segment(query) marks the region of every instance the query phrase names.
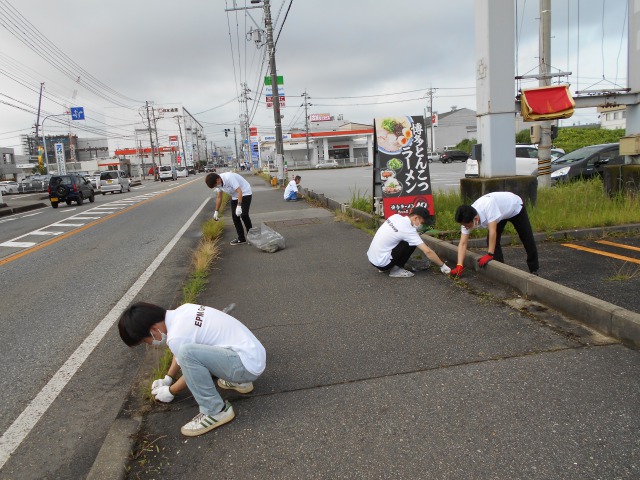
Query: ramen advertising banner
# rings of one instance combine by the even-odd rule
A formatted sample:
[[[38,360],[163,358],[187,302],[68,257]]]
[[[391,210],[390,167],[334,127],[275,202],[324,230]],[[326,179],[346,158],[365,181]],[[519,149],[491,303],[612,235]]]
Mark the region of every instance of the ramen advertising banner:
[[[374,175],[374,191],[382,195],[385,218],[397,213],[406,215],[416,206],[426,207],[433,216],[434,212],[431,185],[426,145],[423,116],[392,116],[375,118],[374,123],[376,143],[376,157]]]

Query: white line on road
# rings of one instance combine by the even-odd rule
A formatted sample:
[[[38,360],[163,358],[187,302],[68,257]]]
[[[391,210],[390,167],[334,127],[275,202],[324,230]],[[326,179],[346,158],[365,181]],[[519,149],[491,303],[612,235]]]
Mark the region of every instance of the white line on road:
[[[54,236],[63,234],[65,232],[53,231],[46,231],[39,230],[31,232],[31,235],[50,236]]]
[[[68,359],[5,432],[0,439],[0,470],[13,453],[27,436],[67,384],[100,342],[109,329],[113,326],[125,309],[147,282],[187,229],[210,200],[207,198],[154,260],[140,277],[130,288],[107,315],[96,327]]]
[[[36,245],[36,243],[34,242],[20,242],[8,241],[1,244],[0,243],[0,247],[8,247],[23,248],[27,248]]]
[[[37,213],[27,214],[23,215],[22,217],[24,218],[37,215],[41,214],[43,212],[35,212]]]
[[[85,225],[84,223],[57,223],[52,225],[53,226],[78,227]]]

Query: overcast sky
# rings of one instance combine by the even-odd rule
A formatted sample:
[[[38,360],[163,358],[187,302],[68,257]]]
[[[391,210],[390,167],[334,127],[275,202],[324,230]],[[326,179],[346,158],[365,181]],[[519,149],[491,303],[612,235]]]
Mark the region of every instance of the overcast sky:
[[[220,145],[232,144],[224,136],[223,129],[235,126],[244,107],[236,100],[245,81],[251,91],[248,104],[251,121],[263,134],[273,130],[273,113],[264,106],[264,94],[257,96],[265,73],[264,48],[244,39],[248,31],[257,27],[244,12],[225,13],[235,4],[233,0],[142,1],[138,0],[0,0],[0,146],[20,149],[18,135],[33,132],[41,82],[46,82],[42,105],[43,115],[63,113],[66,105],[83,106],[95,134],[73,130],[80,136],[94,136],[118,120],[109,117],[109,108],[119,103],[136,110],[147,100],[160,104],[180,103],[202,122],[208,139]],[[422,115],[427,104],[426,92],[434,87],[434,110],[444,114],[453,106],[475,109],[474,0],[272,0],[271,8],[277,37],[277,70],[284,78],[287,106],[284,110],[283,129],[305,124],[301,94],[306,90],[310,97],[309,113],[329,113],[356,122],[371,123],[374,116],[389,114]],[[571,71],[571,89],[626,87],[627,59],[627,0],[552,0],[552,65],[556,71]],[[517,74],[537,73],[539,0],[516,0]],[[596,122],[593,111],[581,110],[564,124]],[[250,15],[262,27],[264,22],[262,9],[252,9]],[[54,46],[75,64],[54,60]],[[47,121],[47,134],[57,132],[53,119]],[[237,7],[251,6],[249,0],[235,0]],[[51,66],[45,59],[55,61],[64,73]],[[126,137],[126,126],[119,130]]]

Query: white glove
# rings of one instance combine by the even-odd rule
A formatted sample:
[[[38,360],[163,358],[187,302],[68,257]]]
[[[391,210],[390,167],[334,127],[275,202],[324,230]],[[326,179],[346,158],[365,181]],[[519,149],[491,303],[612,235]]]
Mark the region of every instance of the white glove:
[[[172,385],[174,381],[173,378],[168,375],[166,375],[163,379],[159,379],[155,380],[152,384],[152,390],[162,386],[168,386]]]
[[[444,264],[440,267],[441,272],[448,275],[451,271],[451,268],[446,265],[446,263],[442,263]]]
[[[215,211],[213,217],[215,221],[218,221],[219,217],[219,212],[217,211]]]
[[[239,204],[236,208],[236,212],[235,210],[236,216],[241,216],[242,214],[242,209],[240,205]]]
[[[174,399],[174,395],[170,391],[170,386],[161,386],[156,388],[152,390],[152,394],[155,398],[155,400],[165,403],[170,403]]]

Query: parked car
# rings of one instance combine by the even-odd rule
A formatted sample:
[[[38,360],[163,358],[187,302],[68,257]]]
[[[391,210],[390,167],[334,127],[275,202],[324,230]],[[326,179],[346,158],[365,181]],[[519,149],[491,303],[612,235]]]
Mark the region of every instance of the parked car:
[[[189,174],[190,175],[195,175],[197,173],[195,167],[193,166],[189,166],[188,168],[187,166],[187,170]]]
[[[537,175],[538,169],[538,150],[536,145],[528,144],[520,144],[515,146],[516,175]],[[476,160],[468,159],[465,171],[465,177],[474,177],[478,176],[478,163]],[[552,160],[554,154],[558,155],[564,153],[563,149],[552,148]]]
[[[436,162],[440,160],[440,154],[437,152],[432,152],[427,154],[428,158],[428,160],[431,164],[431,162]]]
[[[15,194],[19,193],[19,187],[17,182],[13,181],[0,181],[0,191],[4,194]]]
[[[111,170],[107,171],[101,172],[100,177],[100,189],[102,194],[105,195],[109,192],[113,193],[117,192],[121,193],[131,190],[131,182],[126,172],[119,170]]]
[[[552,161],[551,174],[552,184],[565,181],[581,178],[591,178],[602,175],[604,165],[618,165],[624,163],[624,156],[619,153],[619,143],[609,143],[584,147],[564,155]]]
[[[189,173],[186,167],[182,166],[184,167],[177,167],[176,170],[176,176],[179,177],[183,177],[185,178],[189,176]]]
[[[52,175],[46,174],[48,175],[39,175],[37,174],[30,177],[32,190],[39,191],[44,191],[48,188]]]
[[[168,165],[164,165],[159,167],[159,178],[162,183],[166,180],[176,180],[177,178],[177,172],[175,167]]]
[[[336,168],[338,167],[338,163],[334,160],[329,160],[329,161],[318,163],[315,168],[317,169],[326,168]]]
[[[465,162],[470,156],[468,153],[460,150],[446,150],[440,154],[440,161],[443,163],[450,163],[454,161],[461,161]]]
[[[49,199],[53,208],[57,208],[59,203],[63,201],[68,205],[75,201],[78,206],[82,205],[85,199],[89,199],[90,202],[95,202],[95,197],[94,190],[90,182],[83,176],[76,174],[67,174],[63,175],[57,175],[51,176],[48,187]]]
[[[101,172],[99,171],[95,171],[90,174],[89,174],[87,178],[91,183],[95,190],[100,188],[100,178]]]

